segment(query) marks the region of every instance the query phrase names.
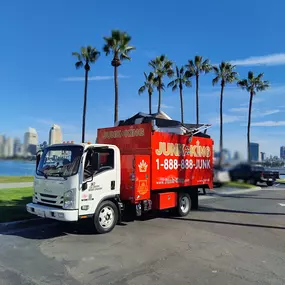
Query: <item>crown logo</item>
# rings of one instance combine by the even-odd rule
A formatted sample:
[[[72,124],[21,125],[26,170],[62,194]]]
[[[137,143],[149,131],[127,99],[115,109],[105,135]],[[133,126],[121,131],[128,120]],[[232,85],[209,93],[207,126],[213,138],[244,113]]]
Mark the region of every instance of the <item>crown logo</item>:
[[[138,167],[139,167],[139,171],[142,172],[146,172],[147,170],[148,165],[147,164],[143,159],[139,164]]]

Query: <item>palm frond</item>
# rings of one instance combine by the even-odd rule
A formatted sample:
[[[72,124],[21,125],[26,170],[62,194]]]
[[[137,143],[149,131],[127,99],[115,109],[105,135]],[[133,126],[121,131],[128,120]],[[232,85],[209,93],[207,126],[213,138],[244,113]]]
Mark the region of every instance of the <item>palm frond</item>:
[[[216,66],[212,66],[213,71],[217,74],[219,74],[219,70],[220,71],[218,67]]]
[[[120,55],[120,59],[123,60],[128,59],[126,60],[131,60],[131,58],[125,53],[121,53]]]
[[[167,86],[169,89],[169,87],[173,87],[173,86],[178,84],[179,82],[179,80],[177,79],[173,79],[175,80],[170,81]]]
[[[175,92],[177,90],[178,86],[176,83],[172,88],[172,91]]]
[[[249,71],[248,74],[248,78],[250,81],[253,80],[254,76],[254,73],[251,71]]]
[[[186,87],[192,87],[192,82],[190,80],[186,80],[184,84],[185,84]]]
[[[79,62],[80,60],[81,62],[81,55],[77,52],[72,52],[72,55],[77,57]]]
[[[138,91],[139,95],[140,95],[145,91],[146,87],[145,85],[144,85],[140,87]]]
[[[247,79],[242,79],[244,80],[239,80],[237,83],[237,85],[243,89],[244,89],[248,90],[249,86]]]
[[[81,61],[79,61],[75,63],[76,70],[77,69],[78,69],[82,67],[83,67],[83,62]]]
[[[220,76],[219,75],[217,76],[212,80],[212,84],[213,86],[216,85],[219,81],[220,80]]]

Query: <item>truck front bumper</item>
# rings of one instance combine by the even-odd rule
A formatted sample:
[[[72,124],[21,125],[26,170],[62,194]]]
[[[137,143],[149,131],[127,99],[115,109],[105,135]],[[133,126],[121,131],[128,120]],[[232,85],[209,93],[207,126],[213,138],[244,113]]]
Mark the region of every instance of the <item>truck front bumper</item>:
[[[66,210],[53,207],[46,206],[40,205],[34,203],[30,203],[26,205],[26,207],[27,211],[32,214],[36,215],[43,218],[48,218],[57,220],[70,222],[74,221],[78,221],[78,210]]]

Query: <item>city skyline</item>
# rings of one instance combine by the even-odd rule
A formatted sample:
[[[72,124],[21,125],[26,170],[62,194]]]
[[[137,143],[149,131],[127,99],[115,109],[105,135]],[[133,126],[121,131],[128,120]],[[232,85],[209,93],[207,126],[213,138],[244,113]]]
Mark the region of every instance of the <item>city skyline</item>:
[[[0,135],[0,158],[2,157],[6,158],[7,157],[27,157],[34,156],[38,150],[41,144],[38,138],[38,134],[36,129],[29,127],[23,135],[23,141],[18,137],[5,136],[5,134]],[[46,144],[54,144],[63,142],[63,137],[60,125],[53,124],[50,129],[48,136],[48,140],[41,141],[43,142],[41,143],[50,142]]]

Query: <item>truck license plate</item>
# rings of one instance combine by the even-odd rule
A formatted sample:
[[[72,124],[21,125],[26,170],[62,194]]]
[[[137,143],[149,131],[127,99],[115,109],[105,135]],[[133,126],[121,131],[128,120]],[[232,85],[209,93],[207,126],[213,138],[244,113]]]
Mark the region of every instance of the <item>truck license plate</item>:
[[[43,218],[45,218],[45,212],[40,210],[38,210],[37,213],[37,215]]]

